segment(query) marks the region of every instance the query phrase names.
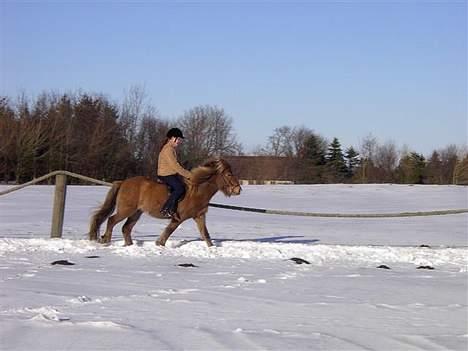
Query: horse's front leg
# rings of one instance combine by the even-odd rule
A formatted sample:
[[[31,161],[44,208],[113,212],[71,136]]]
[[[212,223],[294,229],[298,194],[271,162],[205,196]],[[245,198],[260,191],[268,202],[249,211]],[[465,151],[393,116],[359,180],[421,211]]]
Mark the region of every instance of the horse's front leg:
[[[180,224],[181,222],[171,219],[171,221],[161,234],[159,238],[156,241],[156,245],[161,246],[165,246],[166,241],[167,241],[170,236]]]
[[[214,246],[213,245],[209,233],[206,226],[206,218],[205,214],[203,214],[196,217],[194,219],[195,221],[202,238],[206,243],[208,247]]]

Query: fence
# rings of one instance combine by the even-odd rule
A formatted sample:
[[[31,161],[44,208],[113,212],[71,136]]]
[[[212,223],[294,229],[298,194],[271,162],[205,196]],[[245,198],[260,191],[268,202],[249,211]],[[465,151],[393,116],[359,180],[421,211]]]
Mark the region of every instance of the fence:
[[[0,196],[10,193],[41,182],[55,176],[55,184],[54,201],[52,214],[51,233],[51,238],[61,238],[62,236],[67,187],[67,176],[79,179],[91,183],[101,185],[110,186],[113,184],[67,171],[58,170],[50,173],[26,183],[10,188],[0,192]],[[443,210],[411,212],[389,213],[348,214],[338,213],[319,213],[290,211],[276,210],[236,206],[210,203],[209,206],[218,208],[268,214],[297,216],[337,218],[387,218],[404,217],[427,216],[457,214],[468,213],[468,209]]]
[[[55,171],[26,183],[22,184],[0,192],[0,196],[13,192],[44,181],[55,176],[55,184],[54,201],[52,214],[51,233],[51,238],[61,238],[63,230],[63,223],[66,198],[67,176],[73,177],[84,181],[96,184],[110,186],[113,184],[67,171],[60,171]]]

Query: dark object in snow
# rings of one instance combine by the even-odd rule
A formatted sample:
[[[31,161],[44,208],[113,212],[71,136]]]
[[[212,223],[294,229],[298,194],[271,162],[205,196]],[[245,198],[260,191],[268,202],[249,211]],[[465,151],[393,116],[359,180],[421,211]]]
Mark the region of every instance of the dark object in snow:
[[[92,255],[90,256],[86,256],[86,258],[99,258],[101,257],[96,255]]]
[[[178,264],[178,266],[183,267],[199,267],[195,265],[190,263],[184,263],[182,264]]]
[[[53,262],[52,261],[51,265],[75,265],[75,263],[70,262],[67,260],[58,260]]]
[[[301,258],[294,257],[292,258],[289,259],[293,261],[297,264],[310,264],[310,262]]]
[[[427,265],[425,266],[420,266],[416,268],[419,269],[423,269],[434,270],[435,268],[431,266],[427,266]]]
[[[431,246],[424,244],[423,244],[418,247],[422,248],[431,248]]]
[[[390,270],[391,268],[386,265],[381,265],[376,268],[381,269],[385,269]]]

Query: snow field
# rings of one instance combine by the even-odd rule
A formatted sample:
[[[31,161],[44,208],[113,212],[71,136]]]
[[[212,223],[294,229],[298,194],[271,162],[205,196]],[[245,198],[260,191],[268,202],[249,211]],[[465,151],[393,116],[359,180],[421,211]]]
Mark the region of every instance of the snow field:
[[[119,227],[115,229],[112,245],[104,246],[85,240],[89,215],[103,199],[107,189],[102,187],[69,187],[63,239],[48,239],[53,187],[37,186],[0,198],[0,349],[5,350],[360,350],[466,350],[468,346],[467,270],[468,264],[467,231],[468,215],[376,220],[354,220],[283,217],[210,209],[207,224],[216,245],[210,249],[200,240],[194,224],[186,222],[171,237],[166,248],[155,247],[154,242],[167,222],[144,217],[134,229],[135,246],[124,247]],[[468,193],[465,187],[432,187],[381,185],[350,186],[346,185],[318,186],[246,186],[241,196],[229,199],[217,195],[213,201],[244,206],[319,212],[393,212],[461,208],[467,208]],[[310,264],[296,264],[291,257],[306,259]],[[57,260],[66,260],[74,265],[50,265]],[[416,269],[421,266],[430,266],[435,270]],[[377,269],[382,264],[392,269]]]

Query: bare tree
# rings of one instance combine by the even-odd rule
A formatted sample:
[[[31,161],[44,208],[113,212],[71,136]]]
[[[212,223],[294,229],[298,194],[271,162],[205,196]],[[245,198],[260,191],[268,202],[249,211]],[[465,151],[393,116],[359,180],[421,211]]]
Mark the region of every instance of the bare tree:
[[[361,142],[360,150],[359,152],[361,156],[360,179],[362,183],[366,183],[371,180],[373,167],[374,158],[376,151],[378,143],[376,138],[372,134],[368,134]]]
[[[16,139],[16,182],[36,176],[37,168],[37,160],[43,158],[47,152],[46,142],[48,137],[48,131],[43,109],[45,108],[43,100],[39,100],[36,105],[33,113],[30,112],[29,103],[25,96],[21,96],[18,102],[18,131]]]
[[[296,127],[285,126],[274,129],[273,134],[268,138],[268,142],[265,148],[263,149],[265,154],[272,156],[293,157],[302,157],[305,148],[305,144],[312,135],[318,137],[326,143],[322,147],[326,150],[327,144],[324,138],[313,132],[314,131],[304,126]]]
[[[456,165],[455,166],[453,178],[453,184],[468,185],[468,153],[466,149],[462,150],[464,151],[460,151],[459,159]]]
[[[452,184],[453,182],[455,168],[457,164],[459,151],[456,145],[452,144],[444,148],[439,151],[440,156],[442,164],[442,178],[444,184]]]
[[[303,126],[298,126],[300,127],[295,127],[293,128],[292,137],[291,143],[292,143],[293,154],[297,157],[301,157],[304,151],[305,145],[305,144],[310,137],[314,134],[314,131],[308,128]],[[323,145],[324,149],[326,148],[326,145]]]
[[[14,166],[16,162],[15,157],[15,148],[17,133],[17,122],[15,118],[15,113],[7,97],[0,97],[0,175],[3,175],[3,181],[8,182],[12,173],[14,172]]]
[[[124,134],[127,140],[133,142],[135,137],[136,137],[138,125],[145,114],[148,114],[148,109],[153,109],[148,102],[148,96],[144,86],[133,85],[126,93],[119,112],[119,121],[123,129]]]
[[[271,156],[280,156],[293,157],[293,129],[288,126],[283,126],[275,129],[274,128],[273,135],[268,138],[268,145],[267,149],[271,151]]]
[[[155,174],[155,156],[157,162],[158,147],[161,137],[160,135],[153,135],[156,129],[162,135],[166,126],[161,127],[160,122],[159,114],[157,110],[150,102],[144,86],[133,85],[126,93],[122,104],[120,108],[119,119],[119,134],[123,136],[117,155],[117,161],[121,168],[127,169],[127,173],[131,175],[140,174],[151,176]]]
[[[241,152],[242,148],[235,135],[232,125],[232,118],[225,114],[224,109],[213,106],[206,105],[195,107],[186,112],[178,121],[178,125],[183,129],[185,137],[184,148],[184,156],[191,164],[188,166],[195,166],[204,160],[209,157],[237,154]]]
[[[142,118],[138,132],[136,150],[136,156],[138,164],[137,173],[151,177],[155,177],[157,170],[157,163],[161,145],[165,139],[165,135],[169,127],[169,123],[166,121],[161,119],[156,115],[147,113]]]
[[[377,145],[374,156],[373,157],[375,166],[379,169],[379,181],[387,182],[391,182],[395,181],[395,175],[394,173],[398,165],[399,158],[396,146],[393,141],[388,141],[382,145]]]

